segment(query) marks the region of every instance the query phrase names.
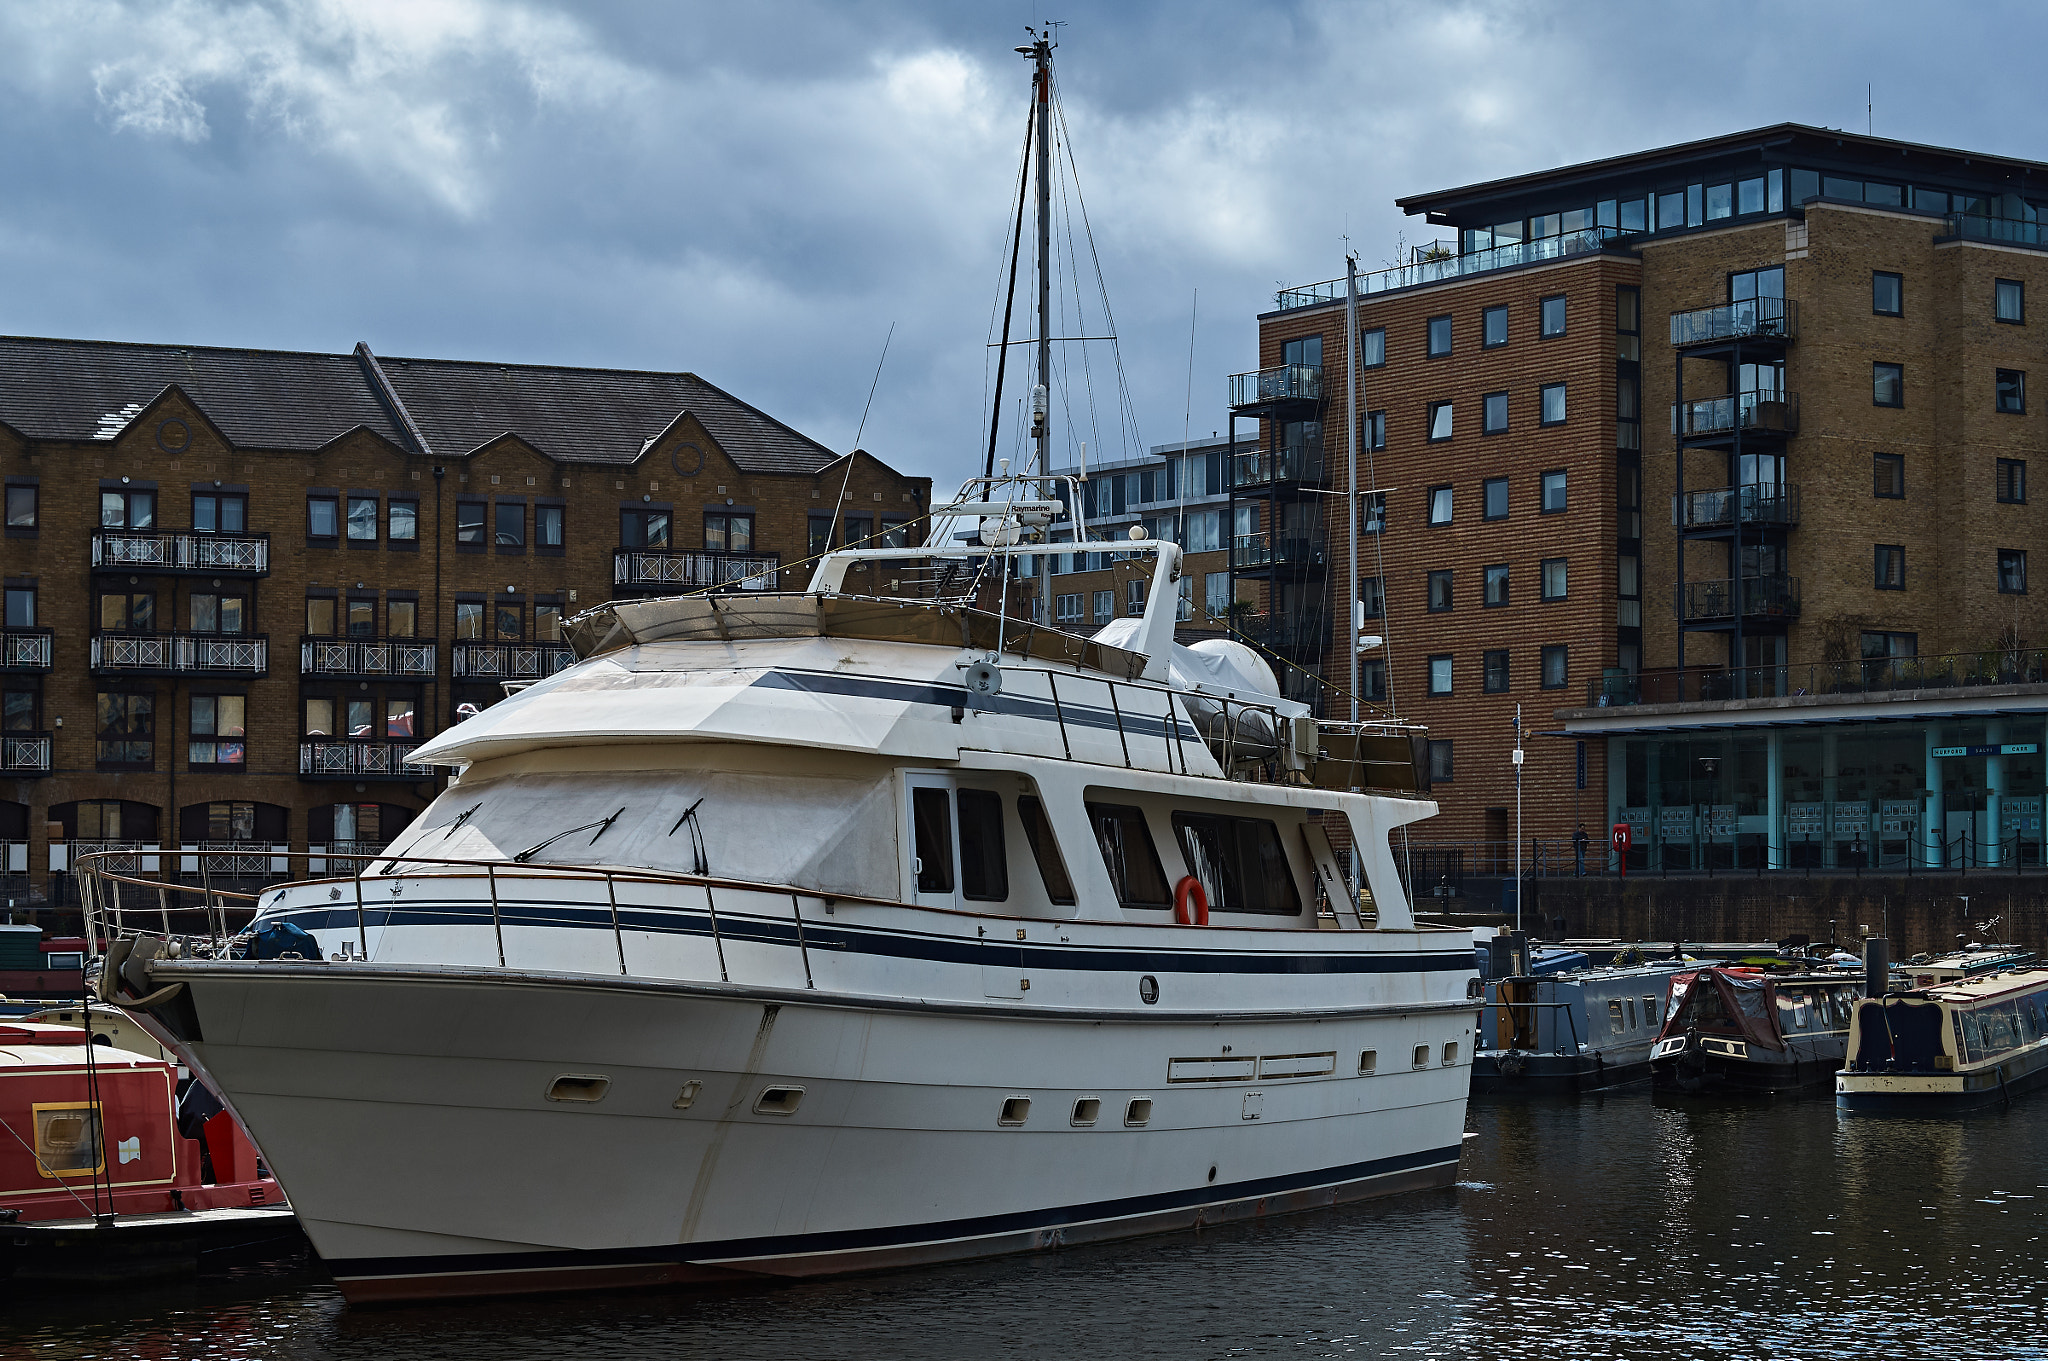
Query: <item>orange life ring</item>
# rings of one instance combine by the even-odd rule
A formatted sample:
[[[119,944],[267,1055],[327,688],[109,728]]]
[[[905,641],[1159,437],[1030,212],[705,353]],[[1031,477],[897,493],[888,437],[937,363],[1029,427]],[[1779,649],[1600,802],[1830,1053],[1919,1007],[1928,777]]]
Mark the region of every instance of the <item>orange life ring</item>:
[[[1175,892],[1175,919],[1178,924],[1206,926],[1209,920],[1209,904],[1203,887],[1193,875],[1187,875],[1177,884]]]

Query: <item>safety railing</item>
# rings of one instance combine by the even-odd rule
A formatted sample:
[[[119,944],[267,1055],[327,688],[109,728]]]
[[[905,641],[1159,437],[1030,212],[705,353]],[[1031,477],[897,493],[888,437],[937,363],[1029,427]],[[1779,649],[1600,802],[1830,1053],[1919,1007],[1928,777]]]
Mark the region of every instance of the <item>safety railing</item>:
[[[49,671],[53,665],[53,630],[11,628],[0,633],[0,670],[20,672]]]
[[[1773,297],[1759,297],[1670,314],[1670,341],[1675,348],[1740,339],[1788,340],[1796,336],[1798,307],[1795,301]]]
[[[1736,393],[1673,404],[1670,408],[1673,434],[1689,439],[1728,436],[1738,431],[1760,435],[1793,435],[1799,431],[1799,394],[1771,390]]]
[[[576,659],[573,650],[563,644],[531,644],[464,642],[453,643],[451,654],[452,675],[458,679],[519,680],[543,679],[573,665]]]
[[[1745,486],[1686,492],[1673,498],[1674,524],[1689,531],[1717,530],[1742,525],[1776,528],[1796,528],[1800,519],[1800,492],[1797,486],[1782,484],[1753,484]]]
[[[99,569],[132,568],[142,570],[256,575],[266,573],[269,567],[268,534],[221,535],[168,531],[102,530],[93,532],[90,564]]]
[[[1268,368],[1229,375],[1230,404],[1235,408],[1285,401],[1320,401],[1323,393],[1321,365],[1285,364]]]
[[[1322,449],[1303,445],[1294,445],[1237,455],[1232,464],[1233,486],[1241,488],[1288,482],[1320,482],[1323,476],[1324,463]]]
[[[1356,276],[1360,295],[1386,292],[1621,247],[1626,248],[1630,239],[1642,234],[1613,228],[1592,228],[1460,254],[1425,258],[1406,265]],[[1346,280],[1338,278],[1314,284],[1280,289],[1276,294],[1276,310],[1283,311],[1341,301],[1345,296]]]
[[[1739,613],[1743,619],[1792,619],[1800,614],[1800,578],[1787,575],[1762,575],[1742,578],[1683,582],[1674,587],[1674,607],[1678,620],[1689,623],[1732,621]]]
[[[2048,685],[2048,648],[1993,650],[1922,657],[1879,657],[1749,668],[1672,670],[1608,676],[1588,683],[1588,707],[1624,707],[1646,704],[1674,704],[1804,696],[1844,695],[2005,685]]]
[[[430,640],[302,637],[301,642],[301,676],[371,677],[432,677],[436,670],[437,644]]]
[[[620,547],[615,552],[614,585],[633,588],[704,588],[725,587],[754,591],[773,591],[779,579],[779,553],[737,554],[718,552],[690,552]]]
[[[435,767],[415,764],[406,759],[421,743],[414,741],[389,741],[309,737],[301,740],[299,774],[305,778],[353,778],[376,777],[417,779],[437,777],[441,772]]]
[[[51,734],[47,732],[29,733],[0,733],[0,770],[15,775],[48,773],[51,767]]]
[[[103,674],[201,674],[260,676],[267,674],[267,635],[174,633],[138,634],[104,633],[90,637],[91,670]]]

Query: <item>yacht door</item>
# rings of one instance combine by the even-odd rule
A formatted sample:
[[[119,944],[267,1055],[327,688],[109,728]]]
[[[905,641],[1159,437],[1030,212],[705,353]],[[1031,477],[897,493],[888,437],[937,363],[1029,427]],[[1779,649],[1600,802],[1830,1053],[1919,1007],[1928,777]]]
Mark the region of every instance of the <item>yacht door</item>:
[[[909,901],[921,906],[951,908],[956,906],[959,879],[953,793],[950,780],[937,776],[910,776],[906,778],[906,815],[909,823],[904,843],[909,849]]]

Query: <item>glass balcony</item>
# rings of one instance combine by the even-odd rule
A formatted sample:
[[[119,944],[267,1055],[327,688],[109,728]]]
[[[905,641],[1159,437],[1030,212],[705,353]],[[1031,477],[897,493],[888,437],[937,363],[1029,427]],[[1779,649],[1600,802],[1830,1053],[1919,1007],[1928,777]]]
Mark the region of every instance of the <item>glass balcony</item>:
[[[1744,621],[1791,620],[1800,613],[1800,582],[1797,577],[1775,574],[1732,579],[1685,582],[1676,588],[1676,610],[1681,623],[1734,622],[1739,608]]]
[[[1302,445],[1273,450],[1260,450],[1235,456],[1232,469],[1233,486],[1242,488],[1288,482],[1320,482],[1323,476],[1324,458],[1320,448]]]
[[[1244,617],[1235,624],[1234,632],[1243,639],[1286,655],[1319,657],[1328,648],[1332,626],[1328,619],[1315,620],[1255,615]]]
[[[1284,401],[1320,401],[1322,397],[1322,367],[1315,365],[1294,364],[1230,375],[1230,404],[1237,408]]]
[[[53,631],[46,629],[6,629],[0,636],[0,671],[15,672],[34,672],[49,671],[53,665]]]
[[[682,552],[621,547],[615,551],[614,585],[626,587],[695,589],[725,587],[755,591],[776,590],[779,573],[779,554],[732,554],[716,552]]]
[[[1232,540],[1232,567],[1251,568],[1270,566],[1320,566],[1325,560],[1324,538],[1320,530],[1307,531],[1283,531],[1277,534],[1257,534],[1234,536]]]
[[[420,744],[415,741],[367,741],[314,736],[301,739],[299,773],[303,779],[419,779],[436,777],[440,772],[432,766],[415,765],[406,759]]]
[[[267,675],[267,635],[236,635],[181,633],[143,634],[107,634],[95,634],[91,639],[91,670],[98,674],[176,674],[242,676]]]
[[[1675,404],[1671,407],[1673,433],[1685,438],[1731,436],[1737,431],[1770,435],[1795,435],[1799,427],[1799,399],[1797,394],[1778,391],[1753,391]]]
[[[1765,699],[1789,696],[1855,694],[2004,685],[2048,686],[2048,649],[2003,649],[1928,657],[1875,657],[1814,663],[1734,669],[1696,668],[1604,677],[1588,684],[1588,707],[1723,702],[1736,699]]]
[[[2042,223],[1973,215],[1951,215],[1946,220],[1947,235],[1964,239],[2037,248],[2046,245]]]
[[[27,733],[9,732],[0,735],[0,770],[12,775],[35,775],[48,773],[51,767],[51,736],[48,732]]]
[[[477,680],[535,680],[550,676],[574,664],[576,658],[569,646],[554,643],[536,644],[465,642],[454,642],[451,658],[453,676],[458,679]]]
[[[267,574],[269,566],[268,535],[218,535],[168,531],[133,531],[106,529],[93,531],[91,565],[96,569],[253,576]]]
[[[305,637],[301,641],[301,676],[312,676],[373,678],[387,676],[431,678],[435,674],[437,646],[433,640]]]
[[[1358,290],[1364,296],[1605,250],[1642,234],[1610,228],[1594,228],[1442,258],[1422,259],[1408,265],[1358,276]],[[1276,295],[1276,309],[1283,311],[1341,301],[1345,298],[1345,279],[1339,278],[1311,285],[1280,289]]]
[[[1777,528],[1795,528],[1799,522],[1799,487],[1791,485],[1758,484],[1747,486],[1689,492],[1674,498],[1674,523],[1689,531],[1732,528],[1738,524]]]
[[[1797,301],[1771,297],[1761,297],[1674,313],[1670,317],[1670,339],[1673,347],[1684,347],[1743,339],[1791,340],[1797,333]]]

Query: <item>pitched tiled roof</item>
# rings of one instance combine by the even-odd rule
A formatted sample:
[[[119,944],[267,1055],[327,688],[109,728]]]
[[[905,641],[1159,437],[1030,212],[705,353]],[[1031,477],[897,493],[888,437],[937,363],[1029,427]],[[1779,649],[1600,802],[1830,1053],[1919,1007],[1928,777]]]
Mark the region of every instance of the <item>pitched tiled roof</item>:
[[[315,450],[358,428],[365,428],[405,448],[418,445],[378,382],[377,366],[434,455],[457,459],[509,433],[563,463],[630,464],[685,412],[694,415],[742,470],[769,473],[813,473],[838,458],[834,452],[692,374],[420,359],[373,359],[367,352],[327,354],[0,336],[0,420],[33,439],[109,439],[134,415],[173,385],[185,392],[237,447],[283,451]]]

